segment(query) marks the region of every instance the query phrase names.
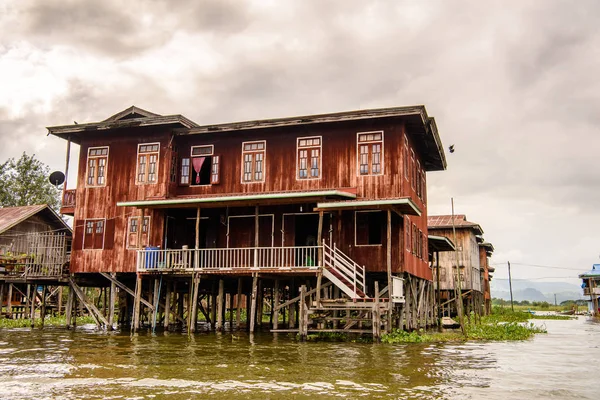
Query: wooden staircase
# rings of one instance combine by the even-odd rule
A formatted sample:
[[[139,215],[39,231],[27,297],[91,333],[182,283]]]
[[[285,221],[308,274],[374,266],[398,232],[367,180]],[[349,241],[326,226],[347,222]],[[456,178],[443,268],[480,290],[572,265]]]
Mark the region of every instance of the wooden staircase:
[[[353,300],[366,300],[370,298],[366,295],[365,269],[337,248],[335,242],[332,248],[323,242],[323,275]]]

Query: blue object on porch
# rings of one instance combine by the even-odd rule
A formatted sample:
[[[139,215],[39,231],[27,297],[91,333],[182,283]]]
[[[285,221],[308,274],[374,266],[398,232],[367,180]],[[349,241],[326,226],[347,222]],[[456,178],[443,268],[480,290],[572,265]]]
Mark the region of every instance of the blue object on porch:
[[[146,252],[145,259],[145,268],[148,269],[156,268],[157,264],[159,247],[158,247],[149,246],[145,248]]]

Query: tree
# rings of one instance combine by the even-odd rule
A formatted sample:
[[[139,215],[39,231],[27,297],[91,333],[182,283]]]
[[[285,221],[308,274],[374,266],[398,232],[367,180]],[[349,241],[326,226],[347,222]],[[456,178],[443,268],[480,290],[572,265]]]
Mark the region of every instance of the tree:
[[[40,204],[47,204],[53,209],[58,210],[60,205],[59,191],[50,183],[48,179],[50,172],[49,167],[35,158],[35,154],[30,156],[23,152],[21,158],[16,161],[13,157],[0,165],[0,205],[4,207],[21,206]]]

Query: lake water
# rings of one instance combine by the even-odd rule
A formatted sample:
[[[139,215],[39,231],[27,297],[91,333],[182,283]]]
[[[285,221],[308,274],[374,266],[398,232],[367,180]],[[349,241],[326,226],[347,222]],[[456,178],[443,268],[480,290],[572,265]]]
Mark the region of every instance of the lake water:
[[[197,334],[191,337],[178,333],[140,334],[97,332],[82,326],[74,332],[58,328],[0,330],[0,399],[88,399],[92,398],[133,399],[243,398],[248,399],[310,398],[492,399],[600,399],[597,376],[600,369],[600,323],[581,317],[571,321],[535,320],[535,324],[545,324],[549,332],[528,341],[450,344],[417,344],[395,345],[348,343],[300,343],[285,335],[257,334],[251,338],[245,334]]]

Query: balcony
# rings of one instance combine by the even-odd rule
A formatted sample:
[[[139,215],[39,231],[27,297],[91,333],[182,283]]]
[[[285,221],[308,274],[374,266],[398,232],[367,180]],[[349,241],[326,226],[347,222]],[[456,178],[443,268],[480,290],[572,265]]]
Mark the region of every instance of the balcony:
[[[304,246],[300,247],[263,247],[229,248],[191,249],[163,250],[155,248],[148,248],[137,251],[137,271],[142,273],[149,272],[193,272],[214,273],[267,271],[296,271],[317,270],[319,266],[319,251],[323,248],[320,246]]]
[[[583,295],[585,296],[589,296],[593,294],[599,296],[600,296],[600,287],[596,287],[592,289],[590,287],[587,287],[583,288]]]
[[[65,190],[63,193],[62,203],[60,213],[73,216],[75,211],[76,201],[76,189],[72,189],[68,190]]]

